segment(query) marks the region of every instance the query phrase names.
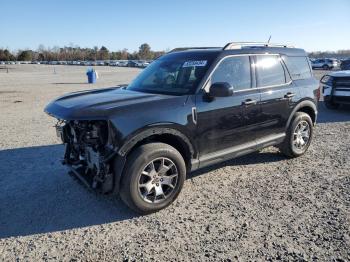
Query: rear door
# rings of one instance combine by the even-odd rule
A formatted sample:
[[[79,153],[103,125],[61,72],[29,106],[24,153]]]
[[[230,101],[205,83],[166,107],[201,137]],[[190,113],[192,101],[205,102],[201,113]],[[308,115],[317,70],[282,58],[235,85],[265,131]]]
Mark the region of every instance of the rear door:
[[[257,132],[257,140],[265,140],[269,138],[273,139],[281,135],[285,132],[285,127],[294,104],[294,101],[299,95],[281,58],[279,55],[257,55],[254,57],[255,61],[255,70],[257,82],[257,87],[260,91],[261,95],[262,121],[259,132]]]

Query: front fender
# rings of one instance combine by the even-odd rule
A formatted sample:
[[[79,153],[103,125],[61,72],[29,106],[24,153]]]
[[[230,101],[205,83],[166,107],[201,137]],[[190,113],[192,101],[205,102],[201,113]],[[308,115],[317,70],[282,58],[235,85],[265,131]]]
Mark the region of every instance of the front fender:
[[[167,134],[175,136],[182,140],[188,147],[191,154],[191,156],[196,156],[197,152],[192,143],[189,137],[182,132],[174,128],[163,126],[158,126],[158,124],[156,125],[152,125],[150,126],[145,130],[140,131],[130,135],[119,149],[118,152],[119,155],[124,156],[139,142],[153,135],[158,135]]]

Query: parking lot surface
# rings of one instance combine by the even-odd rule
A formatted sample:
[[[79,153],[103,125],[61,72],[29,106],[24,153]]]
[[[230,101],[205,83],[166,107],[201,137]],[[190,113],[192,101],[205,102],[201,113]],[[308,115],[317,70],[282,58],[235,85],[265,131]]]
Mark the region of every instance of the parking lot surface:
[[[8,261],[19,260],[142,260],[242,260],[274,259],[297,260],[350,260],[350,108],[343,107],[335,111],[327,110],[320,102],[318,122],[313,143],[305,156],[288,160],[273,147],[190,174],[178,199],[169,208],[147,216],[139,216],[131,211],[118,199],[93,193],[67,174],[66,170],[59,162],[63,153],[63,146],[59,144],[53,126],[56,122],[44,113],[43,109],[50,100],[67,92],[111,86],[128,83],[140,70],[134,68],[96,67],[100,77],[94,86],[86,84],[86,67],[73,66],[25,65],[13,65],[0,70],[0,259]],[[318,80],[325,71],[315,71]]]

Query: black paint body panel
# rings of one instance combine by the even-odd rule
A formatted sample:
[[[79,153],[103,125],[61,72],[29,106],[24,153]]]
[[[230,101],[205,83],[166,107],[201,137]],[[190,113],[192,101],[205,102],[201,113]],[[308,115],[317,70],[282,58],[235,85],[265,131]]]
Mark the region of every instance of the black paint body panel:
[[[193,165],[192,170],[209,164],[254,151],[262,146],[266,146],[281,142],[293,113],[301,102],[308,101],[305,105],[310,107],[317,115],[316,98],[318,83],[313,77],[309,79],[292,81],[287,85],[264,88],[256,88],[243,92],[236,92],[230,97],[220,97],[209,99],[203,89],[211,72],[223,57],[231,55],[249,54],[249,55],[270,53],[291,56],[306,56],[305,52],[301,49],[263,47],[259,48],[228,50],[212,50],[182,51],[195,54],[199,52],[209,52],[216,57],[194,94],[178,96],[144,93],[114,87],[73,93],[61,97],[51,102],[45,109],[48,114],[58,119],[65,120],[106,120],[114,130],[116,143],[120,155],[126,152],[131,140],[149,130],[173,130],[189,143],[192,149],[191,155]],[[256,104],[243,106],[242,102],[248,99],[258,100]],[[294,96],[286,99],[285,94],[293,92]]]

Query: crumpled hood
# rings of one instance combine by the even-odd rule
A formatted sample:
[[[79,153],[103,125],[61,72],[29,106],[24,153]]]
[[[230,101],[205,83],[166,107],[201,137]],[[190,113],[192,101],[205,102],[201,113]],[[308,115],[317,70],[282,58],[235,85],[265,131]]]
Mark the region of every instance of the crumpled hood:
[[[70,93],[59,98],[46,105],[45,112],[54,117],[65,120],[84,120],[93,119],[97,120],[102,119],[107,119],[110,114],[119,108],[136,104],[145,103],[152,101],[170,98],[166,95],[161,95],[144,93],[126,90],[119,88],[108,88],[104,89],[99,89]]]

